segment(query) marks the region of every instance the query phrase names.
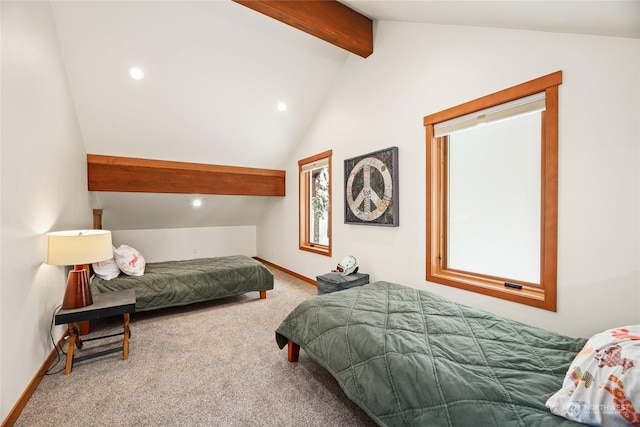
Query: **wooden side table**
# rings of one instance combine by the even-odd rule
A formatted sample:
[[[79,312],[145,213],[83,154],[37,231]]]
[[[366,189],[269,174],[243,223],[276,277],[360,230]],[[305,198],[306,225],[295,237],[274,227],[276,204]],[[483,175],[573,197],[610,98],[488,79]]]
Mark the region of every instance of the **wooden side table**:
[[[124,335],[122,348],[123,354],[123,360],[128,360],[128,347],[130,335],[129,322],[129,314],[135,311],[136,298],[135,290],[126,290],[93,295],[93,304],[85,307],[73,309],[61,309],[56,312],[55,317],[55,324],[58,325],[66,323],[68,328],[64,336],[69,336],[65,375],[70,375],[74,358],[74,347],[81,349],[84,341],[80,338],[78,327],[78,322],[89,320],[93,320],[120,315],[123,315],[124,324],[122,333],[108,335],[92,338],[85,338],[84,342],[121,335]],[[117,347],[92,354],[76,358],[77,361],[100,356],[121,350]]]

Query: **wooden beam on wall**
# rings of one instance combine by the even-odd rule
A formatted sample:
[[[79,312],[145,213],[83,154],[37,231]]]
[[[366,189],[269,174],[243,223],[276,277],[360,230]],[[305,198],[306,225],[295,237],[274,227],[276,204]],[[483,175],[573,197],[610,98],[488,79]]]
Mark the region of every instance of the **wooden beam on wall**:
[[[161,193],[200,194],[268,196],[285,196],[285,170],[277,170],[239,167],[131,158],[87,154],[88,191],[137,192]]]
[[[335,0],[310,1],[302,0],[233,0],[236,2],[294,27],[365,58],[373,53],[373,24],[372,20]]]

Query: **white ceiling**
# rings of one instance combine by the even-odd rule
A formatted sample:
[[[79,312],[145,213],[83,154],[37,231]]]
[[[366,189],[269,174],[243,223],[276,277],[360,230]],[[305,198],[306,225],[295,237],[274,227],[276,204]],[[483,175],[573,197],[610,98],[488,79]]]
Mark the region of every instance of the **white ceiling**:
[[[470,0],[464,1],[452,0],[339,0],[344,4],[375,20],[384,20],[423,23],[491,27],[527,30],[640,38],[640,1],[634,0],[502,0],[496,1]]]
[[[280,168],[294,141],[300,140],[347,55],[344,51],[230,1],[160,2],[74,2],[54,2],[54,12],[78,117],[88,153],[253,167]],[[144,80],[136,81],[127,76],[127,68],[139,65],[145,72]],[[286,113],[277,112],[276,105],[281,101],[289,104]]]
[[[130,157],[276,169],[284,169],[292,149],[301,139],[348,55],[345,51],[230,1],[161,2],[71,2],[55,1],[53,9],[78,119],[88,153]],[[201,208],[191,208],[191,195],[95,192],[95,206],[104,209],[104,228],[119,229],[165,228],[256,224],[269,199],[264,197],[222,196],[204,196]],[[126,74],[130,66],[140,66],[146,74],[143,80],[135,81]],[[286,102],[288,109],[280,113],[276,107],[279,102]]]
[[[285,169],[295,147],[304,137],[333,82],[350,54],[343,50],[229,0],[193,1],[56,1],[52,4],[68,78],[87,152],[97,154],[263,168]],[[580,33],[640,38],[640,1],[398,1],[342,0],[348,5],[375,20],[386,20],[527,29],[531,30]],[[261,211],[271,200],[261,197],[207,196],[202,207],[195,211],[190,207],[191,195],[99,193],[94,194],[96,206],[104,209],[105,228],[122,229],[256,224]],[[146,75],[142,81],[131,80],[126,70],[133,65],[142,67]],[[285,112],[278,112],[275,105],[282,101],[289,106]]]

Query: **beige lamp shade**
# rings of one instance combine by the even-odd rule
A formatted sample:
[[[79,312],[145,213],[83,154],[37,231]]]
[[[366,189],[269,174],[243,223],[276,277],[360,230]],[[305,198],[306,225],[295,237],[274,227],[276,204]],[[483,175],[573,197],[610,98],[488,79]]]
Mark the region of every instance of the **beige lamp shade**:
[[[73,230],[69,231],[64,231],[47,233],[48,243],[47,264],[62,266],[88,264],[106,260],[113,257],[112,241],[111,232],[106,230]]]

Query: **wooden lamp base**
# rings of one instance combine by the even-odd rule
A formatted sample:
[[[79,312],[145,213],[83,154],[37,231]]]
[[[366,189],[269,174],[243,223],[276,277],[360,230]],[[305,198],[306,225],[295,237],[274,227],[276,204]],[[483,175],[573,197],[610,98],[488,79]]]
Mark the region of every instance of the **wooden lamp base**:
[[[83,267],[82,265],[76,265],[74,269],[69,272],[65,293],[62,306],[63,309],[71,309],[84,307],[93,304],[93,301],[89,285],[88,273]]]

